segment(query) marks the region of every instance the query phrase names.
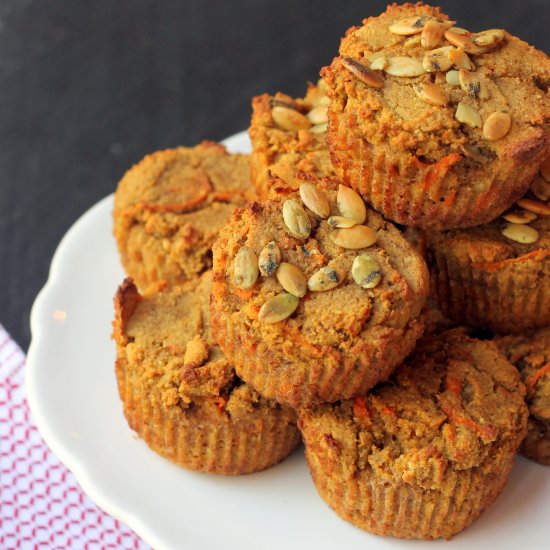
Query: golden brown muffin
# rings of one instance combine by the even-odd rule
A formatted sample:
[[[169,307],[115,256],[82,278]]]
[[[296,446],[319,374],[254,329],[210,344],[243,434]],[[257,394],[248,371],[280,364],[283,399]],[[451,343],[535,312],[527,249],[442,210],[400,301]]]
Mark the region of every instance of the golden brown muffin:
[[[527,391],[526,399],[529,410],[528,431],[520,449],[522,454],[544,465],[550,466],[550,326],[527,334],[506,336],[496,340],[497,344],[507,357],[518,369]]]
[[[209,320],[209,303],[211,287],[211,271],[200,278],[181,287],[140,295],[131,280],[127,279],[118,290],[115,300],[114,336],[117,346],[116,374],[125,416],[131,428],[156,452],[181,466],[193,470],[230,475],[249,473],[267,468],[279,462],[295,448],[300,439],[294,411],[263,398],[236,376],[233,366],[213,341]]]
[[[367,212],[361,198],[349,188],[322,181],[300,185],[300,194],[288,189],[286,199],[252,204],[234,214],[214,245],[214,281],[212,303],[212,321],[220,346],[234,361],[238,375],[263,395],[293,406],[308,405],[350,397],[367,390],[379,381],[387,378],[393,369],[413,348],[422,331],[422,322],[417,319],[425,300],[428,283],[425,263],[395,227],[373,211]],[[357,206],[367,221],[334,217],[338,214],[354,215],[352,206]],[[349,229],[336,229],[334,223],[353,224]],[[284,183],[279,180],[277,185],[280,196],[284,193]]]
[[[357,190],[377,210],[390,219],[402,224],[439,230],[474,226],[491,221],[524,194],[537,171],[548,148],[550,124],[550,58],[503,30],[494,29],[474,34],[458,28],[439,9],[422,4],[394,5],[378,17],[367,18],[362,26],[349,29],[341,44],[339,57],[321,72],[327,84],[327,93],[330,98],[328,140],[332,161],[340,178]]]
[[[287,95],[279,92],[272,96],[265,94],[253,98],[252,105],[253,112],[249,132],[252,145],[252,152],[250,158],[252,180],[256,186],[258,195],[263,201],[270,197],[268,173],[278,176],[295,189],[304,181],[311,179],[336,178],[329,156],[326,138],[328,99],[324,94],[325,88],[324,83],[321,79],[317,86],[309,85],[305,98],[294,99]]]
[[[493,342],[473,340],[460,331],[449,331],[438,336],[423,339],[412,356],[397,369],[390,381],[375,388],[365,395],[333,405],[326,404],[314,409],[299,411],[299,424],[305,444],[308,465],[319,494],[338,515],[357,526],[373,533],[404,538],[436,539],[440,537],[449,538],[468,526],[498,495],[506,484],[516,451],[526,432],[527,410],[524,400],[525,390],[517,371],[499,351]]]
[[[248,156],[228,153],[222,145],[206,141],[193,148],[180,147],[148,155],[126,173],[120,182],[115,195],[114,218],[114,232],[124,269],[141,289],[161,281],[171,285],[190,280],[211,267],[211,246],[218,232],[235,208],[256,197],[250,182]]]
[[[535,199],[534,195],[529,194],[517,203],[529,210],[517,207],[490,223],[473,228],[440,232],[426,231],[427,256],[431,274],[432,293],[442,312],[456,323],[487,329],[497,333],[516,333],[550,324],[550,204]],[[543,181],[535,184],[533,188],[540,196],[539,187],[544,183],[548,184],[550,197],[550,184]]]

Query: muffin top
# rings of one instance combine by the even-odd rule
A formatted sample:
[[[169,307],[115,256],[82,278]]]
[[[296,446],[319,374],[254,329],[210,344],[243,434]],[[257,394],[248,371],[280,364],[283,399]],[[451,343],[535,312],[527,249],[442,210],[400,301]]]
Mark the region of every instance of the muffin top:
[[[485,264],[488,269],[503,267],[513,262],[550,257],[550,216],[541,216],[528,223],[511,223],[504,218],[510,215],[506,214],[487,224],[467,229],[452,230],[441,232],[426,232],[428,248],[445,249],[457,259],[477,264],[479,268],[483,268]],[[519,212],[514,209],[514,213]]]
[[[237,377],[232,365],[213,340],[210,327],[209,306],[212,281],[211,272],[207,272],[197,280],[169,290],[160,288],[157,292],[152,289],[141,296],[130,279],[126,279],[119,288],[115,298],[115,320],[113,324],[113,335],[119,347],[119,361],[124,360],[137,367],[151,399],[159,399],[165,408],[176,407],[195,419],[226,419],[244,417],[255,412],[258,406],[267,407],[277,407],[275,403],[264,399]]]
[[[248,156],[228,153],[222,145],[206,141],[193,148],[182,147],[158,152],[148,155],[126,173],[119,183],[115,194],[114,215],[114,232],[124,265],[128,273],[141,288],[161,280],[171,284],[178,284],[190,279],[211,267],[210,247],[219,230],[236,206],[242,206],[249,200],[255,198],[255,192],[250,182]]]
[[[550,326],[539,330],[519,335],[512,335],[503,337],[496,340],[498,346],[508,358],[517,368],[526,387],[530,413],[543,422],[550,423]]]
[[[276,177],[272,183],[281,200],[251,204],[235,213],[214,245],[214,304],[232,323],[243,327],[249,337],[268,346],[285,361],[299,361],[307,364],[313,359],[354,365],[361,350],[387,346],[390,335],[403,330],[419,314],[427,293],[427,268],[419,255],[394,226],[373,211],[367,211],[361,198],[349,188],[324,180],[302,184],[298,193]]]
[[[501,29],[493,29],[472,33],[458,27],[438,8],[419,3],[390,6],[382,15],[364,20],[363,25],[349,29],[340,46],[340,55],[322,74],[328,80],[332,111],[353,111],[366,114],[358,118],[361,132],[370,144],[386,146],[396,151],[407,151],[422,162],[433,163],[447,157],[450,163],[467,157],[473,162],[490,165],[494,160],[528,162],[543,155],[548,143],[547,133],[550,129],[550,97],[548,93],[550,78],[550,59],[543,53]]]
[[[544,161],[539,172],[531,184],[529,191],[507,212],[489,223],[466,229],[452,230],[444,232],[423,232],[412,229],[405,231],[409,239],[419,248],[424,249],[427,243],[436,248],[446,247],[455,257],[473,263],[479,262],[481,268],[485,261],[490,269],[496,266],[489,266],[494,262],[502,262],[502,267],[518,259],[523,260],[529,258],[545,258],[550,255],[550,181],[550,154]]]
[[[179,214],[197,212],[216,202],[225,203],[251,196],[250,183],[248,173],[248,155],[229,154],[223,145],[208,141],[204,141],[193,148],[179,147],[149,154],[127,172],[119,183],[115,197],[115,211],[142,210],[150,213]]]
[[[491,342],[474,340],[458,329],[422,339],[412,356],[399,367],[389,381],[376,387],[365,395],[333,405],[324,405],[316,409],[300,411],[300,422],[312,424],[340,461],[353,464],[357,471],[369,470],[381,480],[400,481],[425,488],[452,492],[455,488],[452,477],[459,471],[491,464],[492,468],[510,458],[525,434],[527,411],[524,401],[525,389],[516,370]]]
[[[252,170],[264,171],[255,175],[256,183],[259,187],[268,184],[268,170],[274,175],[278,176],[295,189],[304,181],[326,177],[335,178],[326,143],[326,138],[328,99],[325,94],[325,86],[322,78],[317,85],[309,84],[305,98],[293,98],[279,91],[273,96],[266,94],[253,98],[252,105],[253,112],[249,132],[253,147],[252,158]],[[259,194],[269,198],[269,189],[259,189]]]

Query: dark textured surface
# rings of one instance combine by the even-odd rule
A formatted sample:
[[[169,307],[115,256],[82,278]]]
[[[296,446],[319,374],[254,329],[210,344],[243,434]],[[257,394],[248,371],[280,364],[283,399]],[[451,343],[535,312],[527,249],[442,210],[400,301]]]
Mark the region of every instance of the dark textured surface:
[[[51,257],[62,236],[79,216],[101,198],[112,192],[124,170],[150,151],[180,144],[192,145],[206,138],[218,140],[248,127],[251,96],[279,90],[301,95],[307,80],[316,80],[319,68],[331,61],[346,28],[382,11],[387,2],[267,0],[92,0],[0,0],[0,321],[25,350],[30,340],[29,313],[35,296],[46,280]],[[460,25],[474,30],[501,26],[547,52],[550,48],[550,2],[546,0],[439,2]]]

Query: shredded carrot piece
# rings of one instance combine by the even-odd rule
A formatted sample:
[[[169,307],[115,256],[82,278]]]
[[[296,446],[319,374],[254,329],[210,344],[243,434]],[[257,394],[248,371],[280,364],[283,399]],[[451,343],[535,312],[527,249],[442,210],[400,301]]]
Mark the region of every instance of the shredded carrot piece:
[[[225,408],[226,402],[221,396],[218,396],[213,399],[216,406],[220,411],[220,412],[224,412]]]
[[[156,212],[161,212],[184,213],[191,210],[204,201],[212,190],[212,186],[208,178],[205,177],[201,179],[202,188],[198,191],[196,196],[189,200],[177,203],[169,203],[163,204],[143,202],[138,205],[140,207],[144,209]],[[172,191],[177,191],[177,189],[172,189]]]
[[[494,440],[498,432],[496,427],[491,425],[485,426],[479,424],[470,418],[463,414],[458,413],[451,408],[447,406],[444,400],[440,399],[438,400],[443,411],[448,417],[450,419],[457,424],[465,426],[477,435],[484,440]]]
[[[535,386],[540,379],[545,375],[550,372],[550,361],[542,367],[536,371],[530,376],[529,376],[525,382],[525,384],[527,391],[527,395],[530,396],[534,393]]]
[[[445,384],[447,389],[455,394],[460,395],[462,390],[462,385],[461,381],[447,374],[445,381]]]
[[[372,418],[370,411],[367,406],[365,397],[359,396],[354,399],[353,406],[353,412],[354,416],[362,420],[366,420],[370,421]]]
[[[237,287],[236,286],[234,291],[235,295],[239,297],[239,299],[243,301],[247,301],[251,298],[253,294],[253,290],[243,290]]]
[[[244,200],[248,198],[245,192],[237,191],[217,191],[210,194],[212,201],[228,203],[232,201],[236,196],[241,196]]]
[[[523,262],[530,259],[537,260],[542,260],[549,256],[550,256],[550,250],[536,250],[529,253],[523,254],[521,256],[498,261],[488,262],[477,262],[472,264],[472,268],[483,270],[487,272],[496,272],[510,265],[512,265],[518,262]]]

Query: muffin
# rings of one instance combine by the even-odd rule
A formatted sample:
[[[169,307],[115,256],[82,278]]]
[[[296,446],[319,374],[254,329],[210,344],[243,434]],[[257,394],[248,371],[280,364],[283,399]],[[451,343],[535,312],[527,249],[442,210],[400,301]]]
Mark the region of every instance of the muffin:
[[[550,80],[550,58],[503,30],[493,29],[474,34],[457,27],[439,9],[422,4],[393,4],[381,16],[366,19],[362,26],[349,29],[341,43],[340,54],[321,74],[325,79],[330,102],[327,140],[333,164],[339,177],[354,188],[378,211],[389,219],[402,224],[436,230],[469,227],[490,222],[525,193],[547,151],[550,126],[550,98],[547,87]]]
[[[324,94],[325,88],[324,83],[321,79],[316,86],[310,84],[306,96],[302,98],[294,99],[287,95],[279,92],[272,96],[265,94],[252,98],[252,117],[249,131],[252,147],[252,152],[250,157],[251,175],[259,197],[264,200],[270,197],[269,178],[270,173],[283,179],[296,190],[302,182],[312,178],[335,178],[326,143],[327,113],[328,98]]]
[[[212,267],[211,246],[218,232],[235,208],[256,197],[250,182],[248,156],[228,153],[222,145],[206,141],[195,147],[189,148],[181,147],[158,152],[148,155],[126,173],[118,185],[115,195],[114,218],[114,232],[123,267],[140,289],[161,282],[171,285],[179,284],[195,277]]]
[[[157,453],[181,466],[193,470],[230,475],[245,474],[265,469],[279,462],[295,448],[300,439],[294,411],[262,397],[236,376],[233,366],[213,341],[209,320],[209,303],[211,287],[211,271],[182,286],[141,295],[129,278],[119,287],[115,300],[114,337],[117,345],[116,376],[125,416],[130,427]]]
[[[473,340],[460,331],[448,331],[440,335],[423,339],[411,357],[397,369],[390,381],[355,399],[299,411],[299,425],[305,445],[308,465],[319,494],[339,516],[360,528],[379,535],[424,539],[449,538],[468,526],[498,495],[506,484],[516,451],[526,433],[527,409],[524,401],[525,389],[516,370],[498,350],[494,342]]]
[[[520,333],[526,330],[550,324],[550,205],[532,197],[521,199],[516,207],[501,217],[487,224],[473,228],[440,232],[426,231],[427,258],[431,274],[432,294],[444,314],[458,324],[487,329],[497,333]]]
[[[528,430],[527,435],[520,448],[521,453],[527,457],[541,464],[550,466],[550,326],[521,335],[509,335],[496,340],[497,344],[507,357],[518,369],[527,391],[526,399],[529,409]]]
[[[373,211],[367,211],[361,198],[349,188],[323,180],[301,184],[299,193],[285,187],[284,182],[276,178],[270,185],[278,188],[279,200],[251,204],[236,211],[214,245],[214,280],[212,302],[212,321],[221,349],[233,359],[237,374],[264,396],[295,407],[348,398],[365,391],[381,380],[386,379],[397,364],[411,351],[422,332],[422,323],[417,317],[425,301],[428,285],[427,270],[423,260],[395,227]]]

